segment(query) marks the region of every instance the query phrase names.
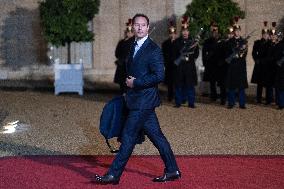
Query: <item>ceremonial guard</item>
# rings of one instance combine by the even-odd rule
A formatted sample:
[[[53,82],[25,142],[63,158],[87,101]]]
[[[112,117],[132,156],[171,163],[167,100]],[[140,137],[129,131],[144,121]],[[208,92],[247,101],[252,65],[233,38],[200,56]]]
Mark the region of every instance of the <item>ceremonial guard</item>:
[[[181,33],[181,37],[178,38],[174,43],[174,49],[173,53],[175,61],[176,68],[175,79],[175,107],[180,107],[184,98],[183,99],[183,94],[186,94],[188,101],[188,107],[195,108],[195,87],[197,84],[197,74],[195,62],[199,55],[198,38],[194,39],[190,37],[189,26],[189,22],[188,17],[184,16],[182,19]]]
[[[275,57],[277,68],[276,72],[275,85],[277,92],[278,101],[277,102],[280,111],[281,110],[284,108],[284,39],[283,37],[276,46],[276,51],[274,55]]]
[[[216,88],[218,76],[218,58],[219,60],[218,53],[218,48],[219,36],[218,27],[216,23],[212,21],[210,28],[211,32],[211,36],[207,39],[204,42],[202,50],[202,57],[203,65],[205,68],[204,74],[203,81],[209,81],[210,85],[210,97],[211,101],[216,101],[217,99],[217,88]]]
[[[269,30],[270,36],[269,49],[266,51],[268,51],[267,60],[267,64],[266,69],[267,71],[265,75],[265,86],[267,87],[266,90],[266,104],[268,104],[272,103],[273,99],[273,94],[275,94],[275,101],[277,105],[278,103],[278,95],[277,91],[275,87],[275,78],[277,71],[278,67],[276,63],[276,57],[275,53],[277,52],[278,37],[276,33],[276,22],[272,22],[272,27],[270,31]]]
[[[129,19],[127,23],[126,24],[126,29],[124,33],[124,39],[123,39],[119,41],[115,50],[115,55],[117,59],[115,62],[116,66],[117,66],[114,78],[114,82],[120,85],[120,93],[122,94],[126,92],[126,88],[125,81],[127,76],[126,71],[126,60],[129,54],[132,43],[133,45],[134,39],[133,35],[134,37],[132,26],[132,19]]]
[[[163,42],[162,45],[162,50],[164,58],[165,72],[165,84],[167,85],[168,91],[167,95],[168,101],[172,101],[174,97],[174,74],[175,70],[173,54],[173,45],[175,40],[177,36],[176,29],[175,25],[173,21],[170,21],[168,31],[169,35],[168,39]]]
[[[261,103],[262,101],[262,93],[264,86],[266,89],[266,104],[267,104],[271,103],[272,99],[272,90],[268,81],[269,79],[269,72],[271,71],[269,68],[268,54],[268,50],[270,46],[269,34],[269,30],[267,26],[267,21],[264,21],[264,27],[262,30],[262,38],[258,40],[255,41],[253,46],[252,55],[255,63],[252,76],[251,82],[257,84],[257,88],[256,97],[257,103]]]
[[[239,106],[241,109],[245,109],[247,107],[245,106],[246,100],[245,89],[248,88],[247,73],[246,65],[247,45],[247,41],[241,37],[241,28],[239,24],[238,26],[238,17],[235,18],[234,33],[234,37],[228,41],[228,54],[230,54],[231,55],[226,58],[226,60],[228,64],[228,70],[226,80],[226,85],[228,92],[228,108],[230,109],[234,107],[235,105],[236,90],[238,90],[239,102]]]
[[[228,54],[227,50],[229,46],[229,40],[234,37],[233,30],[233,26],[229,26],[231,27],[228,27],[227,36],[225,39],[220,40],[220,41],[217,46],[218,68],[217,80],[220,87],[220,93],[221,105],[225,105],[226,103],[227,92],[225,83],[226,83],[227,72],[228,68],[228,64],[226,61]]]

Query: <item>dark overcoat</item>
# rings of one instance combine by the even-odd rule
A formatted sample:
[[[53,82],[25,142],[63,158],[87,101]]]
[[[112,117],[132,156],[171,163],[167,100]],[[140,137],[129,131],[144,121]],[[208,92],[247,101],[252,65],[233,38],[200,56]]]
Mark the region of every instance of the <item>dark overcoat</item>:
[[[116,69],[114,78],[114,82],[120,84],[124,84],[126,79],[126,61],[130,51],[131,45],[133,44],[134,40],[134,38],[131,38],[127,40],[124,39],[119,41],[115,50],[115,55],[117,59],[115,62],[116,66],[117,66]]]
[[[226,85],[227,89],[231,90],[234,89],[241,89],[248,88],[247,74],[246,61],[246,57],[247,53],[244,53],[242,57],[236,58],[235,58],[229,63],[228,64],[228,69],[226,79]],[[229,53],[226,54],[231,54],[237,46],[245,43],[243,38],[241,38],[235,39],[237,38],[233,38],[231,39],[230,39],[228,43],[229,43],[228,48]]]
[[[275,82],[275,87],[281,91],[284,91],[284,63],[280,64],[282,65],[277,65],[277,68]],[[278,61],[282,58],[284,57],[284,39],[278,43],[276,48],[277,50],[275,54],[276,60],[277,61]]]
[[[218,58],[219,60],[218,53],[218,39],[211,37],[207,39],[204,42],[202,50],[202,57],[203,65],[205,68],[204,74],[203,81],[217,81],[218,77]]]
[[[175,76],[175,82],[174,82],[176,86],[196,86],[197,84],[197,75],[196,66],[195,62],[199,55],[199,48],[197,45],[192,52],[188,57],[188,60],[182,60],[180,64],[176,67]],[[192,44],[193,40],[192,38],[186,39],[184,39],[181,37],[174,41],[174,48],[173,55],[175,59],[175,60],[179,58],[181,54],[187,51],[187,48],[184,48],[185,44],[187,46],[189,46],[189,44]]]
[[[174,42],[169,38],[163,42],[162,45],[162,50],[164,59],[165,73],[165,84],[172,84],[174,80],[174,71],[175,67],[174,65],[173,50],[173,46]]]
[[[225,84],[226,76],[227,76],[228,64],[225,60],[227,57],[226,51],[227,51],[229,43],[228,42],[229,39],[222,39],[224,40],[220,40],[217,44],[217,52],[216,56],[217,66],[217,80],[220,85],[224,85]]]
[[[263,86],[266,87],[274,87],[275,81],[276,76],[278,67],[276,63],[276,55],[278,48],[276,43],[270,42],[269,48],[267,50],[268,52],[266,60],[266,65],[265,63],[264,68],[266,71],[264,73],[263,80],[264,78]]]
[[[269,41],[264,39],[260,39],[255,41],[253,46],[252,55],[255,63],[252,76],[251,83],[259,84],[264,86],[267,85],[269,77],[268,75],[270,70],[269,69],[269,62],[268,60],[270,43]]]

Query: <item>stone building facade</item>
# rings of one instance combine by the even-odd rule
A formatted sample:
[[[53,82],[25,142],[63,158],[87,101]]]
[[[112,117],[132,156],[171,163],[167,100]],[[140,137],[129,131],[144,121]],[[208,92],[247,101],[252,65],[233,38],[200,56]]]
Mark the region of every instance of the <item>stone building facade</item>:
[[[100,12],[94,19],[92,23],[92,29],[95,34],[95,41],[90,45],[81,49],[74,50],[75,54],[81,53],[80,56],[86,56],[91,57],[91,61],[85,64],[84,76],[86,80],[93,82],[100,81],[112,82],[115,69],[114,61],[115,61],[114,53],[117,42],[122,38],[125,27],[125,22],[136,13],[145,13],[150,17],[151,23],[151,28],[155,28],[151,36],[159,45],[167,36],[167,19],[173,15],[180,16],[185,12],[185,8],[192,0],[101,0]],[[48,58],[49,49],[41,34],[38,5],[38,0],[0,0],[0,5],[1,9],[0,16],[0,80],[19,80],[23,79],[30,80],[53,80],[53,65]],[[251,52],[253,41],[260,37],[260,32],[262,27],[262,23],[265,19],[270,22],[274,21],[279,22],[284,20],[284,0],[235,0],[246,13],[246,18],[240,21],[244,35],[255,29],[257,30],[249,41],[248,72],[249,81],[254,64],[251,57]]]

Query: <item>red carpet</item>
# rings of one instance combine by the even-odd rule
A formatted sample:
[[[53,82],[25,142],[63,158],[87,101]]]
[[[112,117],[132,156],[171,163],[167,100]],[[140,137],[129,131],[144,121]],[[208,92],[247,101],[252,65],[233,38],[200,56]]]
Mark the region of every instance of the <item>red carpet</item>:
[[[256,188],[263,189],[267,188],[272,189],[277,189],[284,188],[284,156],[177,156],[177,160],[182,172],[182,179],[173,182],[163,183],[154,183],[150,180],[154,177],[159,176],[163,171],[163,166],[162,162],[158,156],[132,156],[122,177],[119,185],[112,185],[102,186],[92,182],[91,179],[94,174],[103,174],[109,166],[113,158],[112,156],[19,156],[15,157],[4,157],[0,159],[0,189],[40,189],[44,188],[59,189],[119,188],[125,189],[138,188],[151,189],[155,188],[170,189],[180,188],[189,189],[220,188],[229,189],[243,189]]]

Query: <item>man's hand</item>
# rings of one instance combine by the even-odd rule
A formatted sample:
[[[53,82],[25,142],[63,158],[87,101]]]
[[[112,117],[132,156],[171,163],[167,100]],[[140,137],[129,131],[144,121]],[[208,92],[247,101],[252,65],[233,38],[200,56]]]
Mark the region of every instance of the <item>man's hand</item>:
[[[134,79],[137,79],[131,76],[128,76],[126,79],[126,83],[127,87],[132,88],[133,88],[133,85]]]

